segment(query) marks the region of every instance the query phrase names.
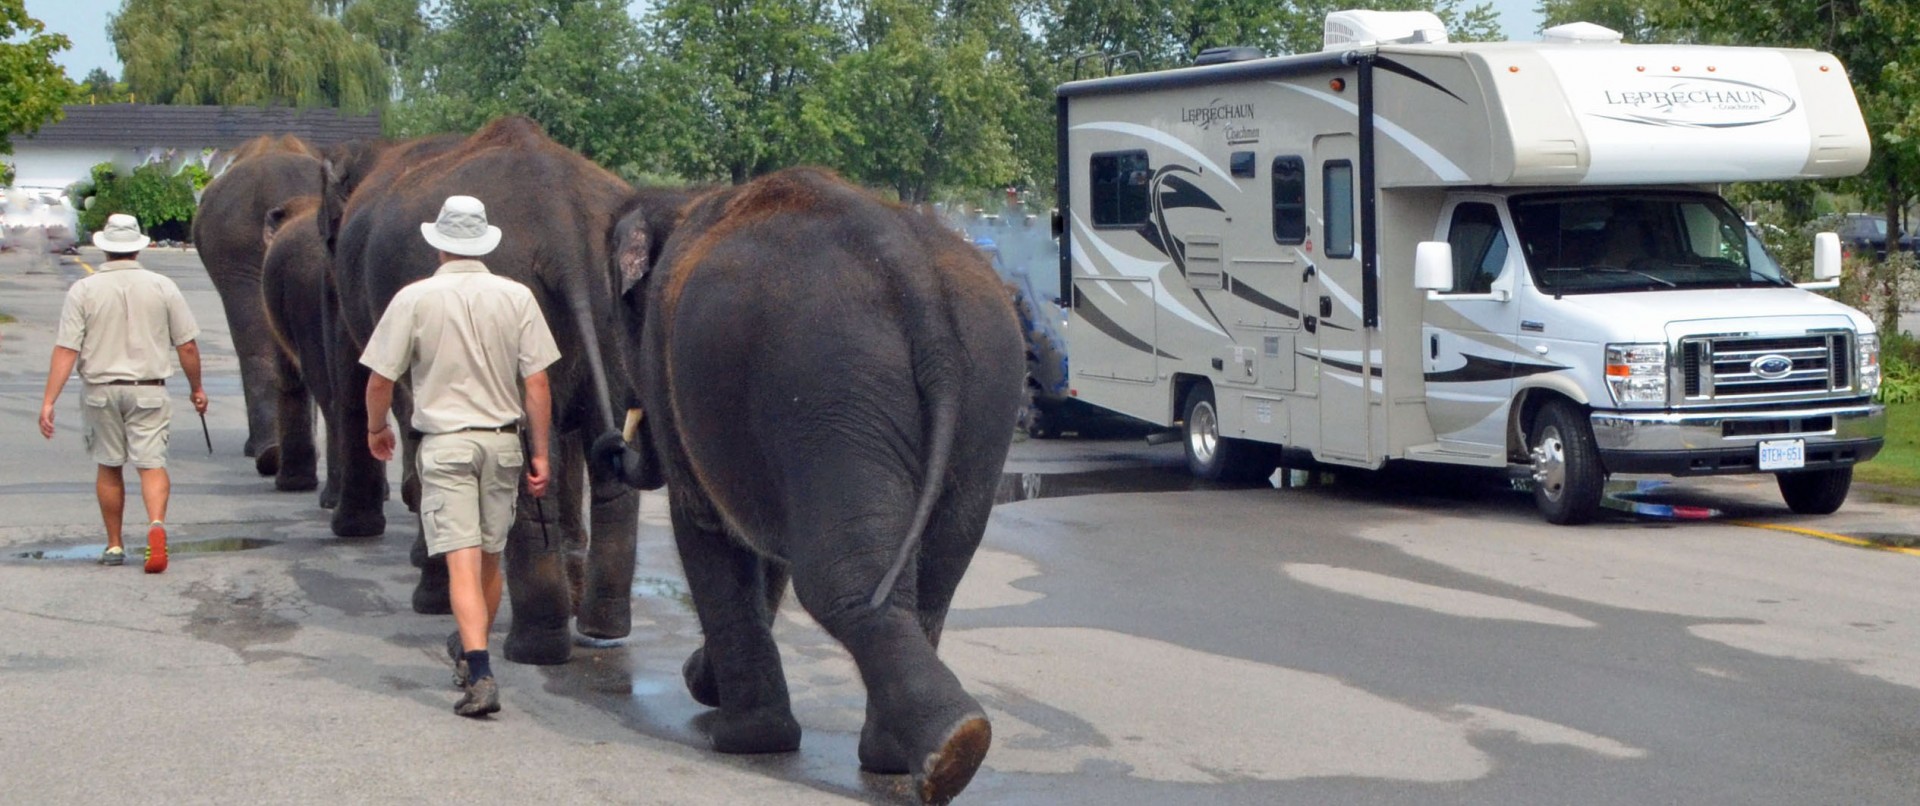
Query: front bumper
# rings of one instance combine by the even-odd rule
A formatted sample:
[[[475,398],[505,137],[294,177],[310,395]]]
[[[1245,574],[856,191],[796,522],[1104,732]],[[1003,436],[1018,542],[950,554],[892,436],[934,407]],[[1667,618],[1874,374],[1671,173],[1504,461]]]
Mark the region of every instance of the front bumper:
[[[1764,439],[1804,439],[1807,471],[1843,467],[1870,460],[1882,448],[1885,431],[1885,406],[1861,401],[1848,405],[1761,411],[1663,412],[1594,411],[1590,417],[1596,445],[1608,473],[1654,473],[1686,476],[1761,472],[1758,467],[1758,443]]]

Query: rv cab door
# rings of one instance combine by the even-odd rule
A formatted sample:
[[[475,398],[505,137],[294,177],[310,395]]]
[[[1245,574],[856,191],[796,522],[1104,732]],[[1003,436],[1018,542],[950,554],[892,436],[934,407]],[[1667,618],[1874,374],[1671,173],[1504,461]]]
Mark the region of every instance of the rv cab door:
[[[1449,243],[1453,257],[1452,289],[1428,294],[1423,306],[1422,346],[1427,410],[1436,439],[1450,449],[1500,459],[1505,454],[1505,425],[1513,389],[1519,305],[1512,299],[1516,280],[1523,267],[1506,209],[1497,197],[1463,195],[1450,198],[1441,209],[1441,225],[1436,237]]]

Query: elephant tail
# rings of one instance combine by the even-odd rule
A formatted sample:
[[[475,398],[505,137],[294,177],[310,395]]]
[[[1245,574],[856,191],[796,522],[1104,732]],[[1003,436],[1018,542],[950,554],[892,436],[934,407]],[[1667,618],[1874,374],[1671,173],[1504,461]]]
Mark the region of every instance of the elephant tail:
[[[931,436],[921,492],[909,530],[897,550],[893,562],[870,598],[869,607],[876,610],[883,606],[899,577],[916,554],[919,543],[942,492],[950,463],[959,417],[959,391],[950,375],[935,370],[924,386],[932,399]]]

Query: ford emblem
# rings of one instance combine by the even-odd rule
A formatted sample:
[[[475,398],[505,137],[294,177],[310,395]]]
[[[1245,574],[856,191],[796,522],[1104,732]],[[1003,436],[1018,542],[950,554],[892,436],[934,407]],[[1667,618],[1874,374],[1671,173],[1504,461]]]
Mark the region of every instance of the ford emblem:
[[[1776,354],[1768,354],[1754,359],[1750,365],[1753,373],[1761,379],[1776,380],[1787,377],[1793,369],[1793,360],[1787,356]]]

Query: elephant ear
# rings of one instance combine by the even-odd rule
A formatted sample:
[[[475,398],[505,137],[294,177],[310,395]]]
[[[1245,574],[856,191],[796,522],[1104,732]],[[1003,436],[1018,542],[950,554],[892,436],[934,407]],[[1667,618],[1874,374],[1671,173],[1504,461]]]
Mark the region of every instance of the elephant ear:
[[[265,214],[264,218],[262,235],[263,245],[271,247],[276,234],[289,215],[288,205],[282,204],[271,209]]]
[[[320,239],[327,247],[328,251],[332,252],[335,245],[335,235],[343,212],[345,190],[342,186],[338,168],[331,157],[321,160],[321,190],[320,208],[314,217]]]
[[[626,295],[639,285],[651,267],[651,237],[645,222],[641,221],[629,226],[620,241],[615,256],[619,295]]]

